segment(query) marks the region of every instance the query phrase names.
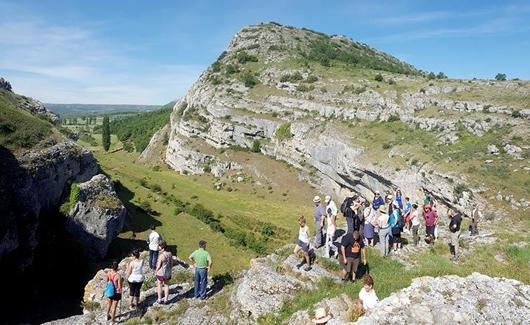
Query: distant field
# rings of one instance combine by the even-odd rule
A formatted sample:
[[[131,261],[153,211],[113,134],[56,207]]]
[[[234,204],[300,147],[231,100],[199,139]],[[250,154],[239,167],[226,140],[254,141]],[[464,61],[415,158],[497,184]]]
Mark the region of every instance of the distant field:
[[[78,115],[95,113],[104,114],[116,113],[121,112],[141,112],[153,110],[160,107],[162,105],[123,105],[101,104],[60,104],[46,103],[45,106],[57,114],[63,115],[66,114],[76,114]]]

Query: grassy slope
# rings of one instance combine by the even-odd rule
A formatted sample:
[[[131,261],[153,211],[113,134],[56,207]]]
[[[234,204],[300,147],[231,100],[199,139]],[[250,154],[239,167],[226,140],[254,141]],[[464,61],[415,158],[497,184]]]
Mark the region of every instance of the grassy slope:
[[[0,145],[5,146],[12,150],[20,148],[30,148],[51,134],[53,126],[49,122],[34,116],[28,112],[17,108],[18,96],[10,92],[0,90]]]

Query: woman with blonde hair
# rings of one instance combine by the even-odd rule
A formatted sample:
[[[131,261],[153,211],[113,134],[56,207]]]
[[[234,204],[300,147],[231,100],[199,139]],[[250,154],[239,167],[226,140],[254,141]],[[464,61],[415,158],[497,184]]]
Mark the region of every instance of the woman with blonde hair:
[[[168,282],[171,278],[172,273],[173,259],[171,252],[167,248],[167,244],[165,241],[161,241],[159,245],[160,249],[160,255],[159,253],[156,269],[157,289],[158,297],[157,304],[167,304],[169,293],[169,287]],[[162,291],[164,291],[164,299],[162,302]]]
[[[299,268],[303,265],[307,263],[307,266],[303,269],[306,271],[311,271],[311,263],[309,253],[310,238],[309,235],[309,229],[306,223],[306,220],[304,216],[300,216],[298,220],[299,228],[299,233],[297,243],[297,245],[294,250],[294,254],[297,255],[301,250],[303,257],[302,261],[295,267]]]

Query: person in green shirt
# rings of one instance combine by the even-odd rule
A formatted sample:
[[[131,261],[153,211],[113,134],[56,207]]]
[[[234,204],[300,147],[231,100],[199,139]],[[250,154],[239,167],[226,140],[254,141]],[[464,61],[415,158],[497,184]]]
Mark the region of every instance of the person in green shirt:
[[[188,258],[192,261],[195,268],[194,289],[194,297],[197,299],[206,300],[207,284],[207,277],[212,265],[211,255],[206,251],[206,241],[200,239],[199,244],[199,249],[195,250]]]

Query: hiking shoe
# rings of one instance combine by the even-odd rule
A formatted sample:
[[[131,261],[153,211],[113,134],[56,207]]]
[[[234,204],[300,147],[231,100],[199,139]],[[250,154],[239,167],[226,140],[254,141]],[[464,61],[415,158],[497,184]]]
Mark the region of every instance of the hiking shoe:
[[[304,269],[304,271],[308,271],[312,270],[312,267],[310,266],[306,266]]]
[[[305,264],[305,263],[306,262],[302,262],[296,265],[296,267],[297,269],[301,269],[299,268]]]

